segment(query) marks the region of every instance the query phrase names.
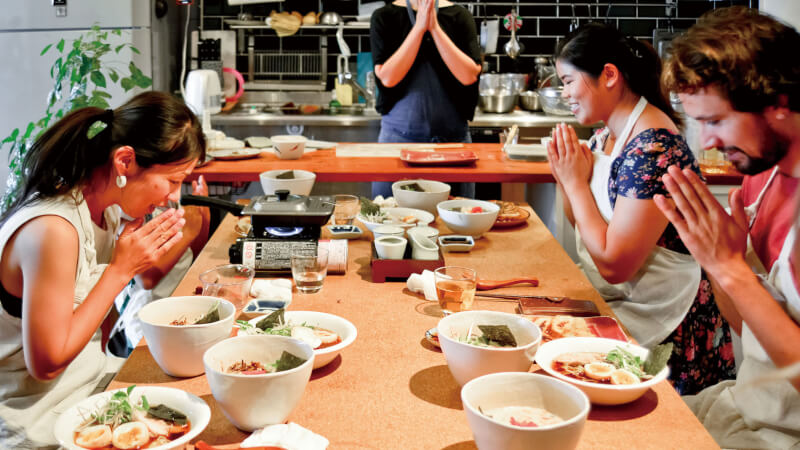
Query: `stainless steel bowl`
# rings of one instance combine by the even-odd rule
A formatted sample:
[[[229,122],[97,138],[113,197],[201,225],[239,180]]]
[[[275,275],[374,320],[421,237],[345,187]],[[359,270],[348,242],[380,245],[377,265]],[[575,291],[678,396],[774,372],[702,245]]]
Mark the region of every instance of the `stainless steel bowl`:
[[[548,114],[565,116],[572,115],[572,113],[568,103],[562,96],[563,88],[545,87],[546,88],[541,88],[536,91],[539,95],[542,109]]]
[[[343,22],[342,17],[336,12],[324,12],[320,18],[320,24],[329,25],[337,25]]]
[[[507,113],[513,110],[516,105],[518,94],[505,90],[494,91],[488,90],[479,94],[479,106],[484,112],[495,113]]]
[[[540,111],[542,107],[539,94],[534,91],[524,91],[519,94],[519,103],[522,108],[529,111]]]

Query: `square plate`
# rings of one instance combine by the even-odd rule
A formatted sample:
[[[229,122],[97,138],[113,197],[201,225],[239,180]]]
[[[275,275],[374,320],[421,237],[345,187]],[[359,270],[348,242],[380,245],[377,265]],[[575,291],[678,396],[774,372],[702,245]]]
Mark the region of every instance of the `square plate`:
[[[400,159],[405,162],[412,165],[444,166],[461,165],[467,165],[472,164],[479,159],[474,152],[461,150],[457,151],[448,151],[428,149],[416,150],[402,149]]]
[[[616,320],[612,317],[606,316],[584,317],[577,317],[566,315],[558,315],[554,316],[544,315],[532,315],[528,317],[542,329],[543,342],[564,337],[586,337],[585,331],[588,330],[594,336],[619,340],[624,342],[628,342],[628,338]],[[584,330],[583,334],[576,330]]]

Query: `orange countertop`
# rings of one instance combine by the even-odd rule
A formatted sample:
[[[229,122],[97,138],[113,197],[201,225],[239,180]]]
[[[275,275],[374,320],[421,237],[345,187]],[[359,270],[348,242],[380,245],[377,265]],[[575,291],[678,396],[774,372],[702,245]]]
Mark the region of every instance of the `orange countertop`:
[[[370,275],[370,232],[349,243],[347,274],[327,276],[321,293],[313,294],[294,294],[291,309],[323,311],[341,316],[352,322],[358,329],[358,338],[330,364],[314,372],[299,404],[287,419],[324,436],[330,441],[330,449],[474,449],[475,445],[459,396],[460,389],[448,370],[443,354],[424,340],[424,331],[435,326],[441,314],[438,305],[410,292],[402,282],[372,283]],[[534,212],[526,224],[517,228],[493,230],[483,236],[470,253],[445,253],[446,264],[474,267],[482,279],[504,279],[525,276],[538,277],[540,287],[520,286],[505,288],[501,292],[567,296],[594,300],[605,315],[611,311]],[[663,382],[632,404],[612,407],[593,406],[578,448],[696,449],[718,448],[711,437],[667,382]],[[225,448],[235,448],[247,435],[230,424],[216,404],[204,375],[183,379],[169,377],[157,365],[142,341],[107,388],[114,389],[134,384],[167,386],[183,389],[202,397],[211,407],[212,421],[198,439]],[[198,273],[216,265],[228,263],[228,248],[235,238],[233,216],[228,214],[175,291],[175,295],[192,295],[199,284]],[[487,301],[476,297],[475,308],[513,312],[515,303]],[[436,226],[445,233],[447,228],[437,221]]]
[[[511,160],[501,151],[501,144],[464,144],[463,149],[475,152],[479,159],[473,166],[413,166],[393,157],[337,157],[334,149],[324,149],[306,153],[298,160],[282,160],[270,152],[264,152],[256,158],[231,161],[215,160],[194,170],[190,180],[202,174],[208,182],[235,182],[258,181],[260,173],[270,170],[289,169],[307,170],[315,173],[319,182],[348,182],[395,181],[406,178],[421,178],[447,182],[551,183],[555,182],[548,163]],[[740,184],[742,176],[734,171],[726,171],[722,173],[704,173],[709,184]]]

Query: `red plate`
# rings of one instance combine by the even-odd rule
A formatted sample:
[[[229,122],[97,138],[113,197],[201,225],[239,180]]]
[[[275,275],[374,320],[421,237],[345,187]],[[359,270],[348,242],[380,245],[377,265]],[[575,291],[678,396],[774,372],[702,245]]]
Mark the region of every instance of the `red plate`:
[[[591,333],[598,337],[602,337],[619,340],[624,342],[628,342],[628,338],[618,323],[614,318],[606,316],[596,316],[592,317],[581,317],[575,319],[583,319]],[[535,321],[540,318],[545,319],[552,319],[559,316],[525,316]],[[552,338],[543,334],[543,341],[553,340]],[[566,336],[558,336],[561,337],[570,337],[568,333]]]
[[[430,166],[443,165],[451,166],[454,165],[468,165],[473,163],[479,159],[474,152],[470,151],[412,150],[402,149],[400,159],[408,164],[417,165],[426,165]]]

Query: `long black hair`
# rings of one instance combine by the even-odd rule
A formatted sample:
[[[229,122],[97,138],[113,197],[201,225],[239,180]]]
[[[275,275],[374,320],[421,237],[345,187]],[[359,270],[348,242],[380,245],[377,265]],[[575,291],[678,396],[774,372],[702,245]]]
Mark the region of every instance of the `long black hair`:
[[[93,107],[82,108],[69,113],[45,131],[34,143],[23,159],[21,166],[23,177],[16,190],[15,200],[3,215],[2,222],[31,201],[63,195],[73,189],[85,186],[94,172],[109,163],[115,149],[121,146],[131,146],[135,151],[136,164],[146,169],[151,166],[185,162],[196,158],[205,159],[205,139],[198,119],[182,101],[169,94],[161,92],[145,92],[134,97],[115,110],[105,110]]]
[[[662,62],[652,46],[646,42],[627,37],[614,27],[599,22],[591,22],[583,25],[571,33],[560,43],[555,56],[555,60],[561,60],[570,64],[594,78],[598,78],[606,64],[612,64],[616,66],[630,88],[635,94],[645,97],[647,101],[665,113],[680,128],[684,121],[672,107],[668,97],[662,87],[660,80],[662,69]]]

